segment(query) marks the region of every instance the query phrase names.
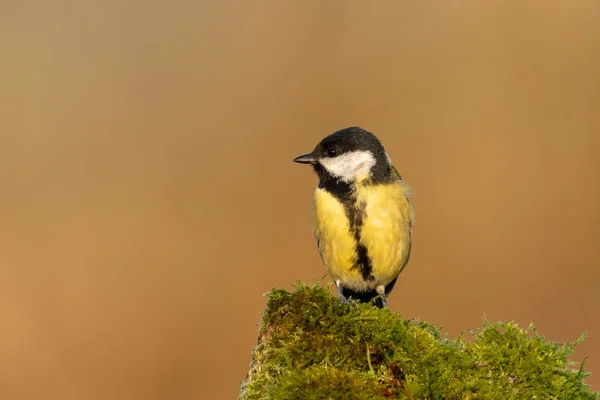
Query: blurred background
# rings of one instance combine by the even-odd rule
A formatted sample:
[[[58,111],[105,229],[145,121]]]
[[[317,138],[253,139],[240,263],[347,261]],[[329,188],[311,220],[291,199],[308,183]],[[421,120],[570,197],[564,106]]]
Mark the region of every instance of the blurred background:
[[[600,243],[600,4],[595,1],[461,1],[319,1],[287,2],[59,0],[52,2],[7,0],[0,4],[0,394],[3,399],[236,399],[250,361],[267,292],[274,287],[288,288],[297,279],[313,281],[325,275],[311,232],[311,202],[316,179],[311,170],[290,160],[311,150],[320,139],[339,128],[358,125],[378,134],[412,191],[417,214],[412,257],[390,299],[392,310],[445,327],[452,337],[487,320],[514,320],[526,327],[532,321],[549,340],[571,342],[587,331],[590,337],[576,350],[575,361],[589,353],[587,382],[600,391]]]

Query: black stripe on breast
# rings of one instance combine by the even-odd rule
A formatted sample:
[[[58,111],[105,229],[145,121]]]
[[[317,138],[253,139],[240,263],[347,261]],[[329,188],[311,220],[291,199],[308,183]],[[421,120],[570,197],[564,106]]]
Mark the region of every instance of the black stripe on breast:
[[[350,229],[356,241],[356,252],[357,258],[354,266],[361,274],[365,281],[371,281],[376,278],[372,274],[372,267],[371,260],[368,255],[368,249],[360,243],[360,234],[363,223],[366,216],[365,204],[357,202],[356,193],[356,186],[352,183],[348,183],[333,179],[322,179],[319,184],[319,188],[326,190],[342,203],[344,207],[346,215],[350,223]]]

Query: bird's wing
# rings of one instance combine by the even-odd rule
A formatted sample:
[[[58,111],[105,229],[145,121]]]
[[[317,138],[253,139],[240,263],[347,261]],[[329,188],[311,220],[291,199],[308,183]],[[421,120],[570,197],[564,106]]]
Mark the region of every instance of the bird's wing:
[[[392,177],[397,180],[402,180],[402,178],[398,171],[395,167],[394,165],[390,164],[391,169]]]
[[[410,209],[410,223],[411,227],[414,223],[415,219],[415,211],[412,205],[408,199],[412,196],[412,192],[410,186],[409,186],[403,181],[401,176],[400,174],[393,164],[390,164],[392,174],[393,178],[399,181],[401,185],[404,189],[405,196],[407,201],[408,201]]]

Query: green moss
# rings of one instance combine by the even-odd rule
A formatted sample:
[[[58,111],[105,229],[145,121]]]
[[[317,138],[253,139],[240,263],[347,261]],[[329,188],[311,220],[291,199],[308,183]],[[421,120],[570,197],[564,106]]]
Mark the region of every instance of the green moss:
[[[258,344],[253,353],[253,362],[239,397],[244,400],[273,399],[497,399],[597,399],[598,395],[583,383],[583,364],[577,368],[568,358],[577,343],[559,344],[548,341],[532,327],[524,330],[513,323],[484,323],[483,327],[471,332],[475,339],[469,342],[462,337],[451,341],[435,327],[423,322],[404,320],[400,314],[366,304],[349,305],[340,303],[326,288],[298,284],[292,293],[277,288],[268,294],[268,303],[260,329]]]

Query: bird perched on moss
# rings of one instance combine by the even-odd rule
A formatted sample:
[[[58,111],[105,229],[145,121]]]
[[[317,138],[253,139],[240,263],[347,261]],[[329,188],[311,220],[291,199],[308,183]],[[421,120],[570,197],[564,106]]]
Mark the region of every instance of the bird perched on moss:
[[[407,197],[407,188],[381,143],[376,136],[359,127],[351,127],[336,132],[323,139],[311,153],[295,158],[293,162],[311,164],[319,179],[318,185],[314,195],[314,231],[320,255],[338,289],[338,297],[343,301],[350,299],[366,302],[373,301],[380,309],[387,306],[386,298],[392,290],[399,274],[408,262],[411,248],[412,225],[414,220],[414,211]]]

